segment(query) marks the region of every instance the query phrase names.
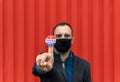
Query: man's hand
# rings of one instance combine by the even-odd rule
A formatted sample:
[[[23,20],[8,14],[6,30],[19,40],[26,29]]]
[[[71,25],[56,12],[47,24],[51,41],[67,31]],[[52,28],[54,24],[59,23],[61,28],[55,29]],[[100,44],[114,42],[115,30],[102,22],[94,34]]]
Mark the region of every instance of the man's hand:
[[[48,49],[48,53],[44,53],[40,54],[36,57],[36,62],[37,66],[41,69],[39,70],[47,72],[50,71],[53,67],[54,60],[53,53],[53,46],[49,46]]]

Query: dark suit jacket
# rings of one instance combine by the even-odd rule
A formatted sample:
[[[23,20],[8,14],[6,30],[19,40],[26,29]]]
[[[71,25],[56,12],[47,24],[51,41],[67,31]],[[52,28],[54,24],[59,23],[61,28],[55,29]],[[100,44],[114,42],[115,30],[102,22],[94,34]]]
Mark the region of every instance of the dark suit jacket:
[[[41,81],[42,82],[67,82],[67,80],[63,67],[62,69],[62,64],[61,66],[59,62],[54,56],[54,62],[53,69],[50,71],[44,74],[41,74],[36,71],[35,65],[33,66],[32,73],[37,76],[40,77]],[[78,57],[73,55],[74,59],[73,68],[73,73],[72,82],[91,82],[90,67],[89,63],[86,61],[82,59],[78,58]]]

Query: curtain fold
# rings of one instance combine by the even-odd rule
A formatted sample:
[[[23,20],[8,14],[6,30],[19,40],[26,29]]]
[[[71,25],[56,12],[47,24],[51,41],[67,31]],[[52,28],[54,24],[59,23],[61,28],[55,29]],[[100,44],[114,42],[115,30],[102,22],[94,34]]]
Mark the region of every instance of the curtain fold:
[[[47,51],[47,47],[45,43],[45,37],[50,34],[52,34],[52,30],[55,25],[60,22],[67,22],[71,24],[73,28],[74,37],[75,39],[73,44],[72,47],[73,52],[78,56],[90,62],[91,68],[92,81],[95,82],[120,82],[120,77],[119,79],[120,73],[120,22],[119,24],[120,18],[120,0],[0,0],[0,82],[39,82],[39,78],[36,77],[32,75],[32,67],[35,61],[36,56],[42,51]]]

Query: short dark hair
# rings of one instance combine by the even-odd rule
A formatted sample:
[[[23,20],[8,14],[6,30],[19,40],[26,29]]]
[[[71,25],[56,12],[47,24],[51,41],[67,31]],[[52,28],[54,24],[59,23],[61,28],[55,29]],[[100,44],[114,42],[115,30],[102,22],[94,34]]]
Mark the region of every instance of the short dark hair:
[[[56,25],[55,26],[52,31],[52,32],[54,36],[54,32],[56,28],[56,27],[61,26],[66,26],[64,25],[70,26],[68,27],[72,30],[71,31],[73,35],[73,30],[71,25],[69,23],[65,22],[61,22]]]

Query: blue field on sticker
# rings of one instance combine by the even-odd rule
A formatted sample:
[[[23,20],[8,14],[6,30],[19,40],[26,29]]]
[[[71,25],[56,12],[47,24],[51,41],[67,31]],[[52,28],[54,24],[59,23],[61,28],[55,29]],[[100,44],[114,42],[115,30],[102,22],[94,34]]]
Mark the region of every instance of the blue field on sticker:
[[[47,42],[45,43],[49,46],[54,46],[55,42]]]

